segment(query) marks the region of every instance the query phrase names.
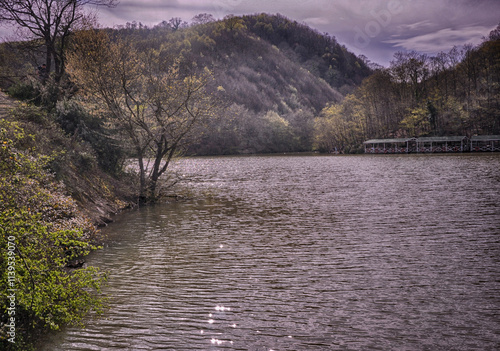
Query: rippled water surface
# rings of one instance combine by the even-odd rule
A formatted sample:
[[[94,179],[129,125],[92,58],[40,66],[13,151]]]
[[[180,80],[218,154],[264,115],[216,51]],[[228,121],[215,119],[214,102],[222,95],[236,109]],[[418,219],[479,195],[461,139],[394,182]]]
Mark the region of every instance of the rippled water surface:
[[[186,185],[196,197],[176,203],[144,208],[122,216],[105,230],[112,240],[108,247],[90,257],[88,262],[110,272],[106,292],[111,297],[109,309],[102,319],[89,321],[86,329],[70,328],[46,341],[45,350],[380,350],[500,350],[500,154],[489,155],[313,156],[271,156],[204,158],[184,159],[174,167],[191,182]]]

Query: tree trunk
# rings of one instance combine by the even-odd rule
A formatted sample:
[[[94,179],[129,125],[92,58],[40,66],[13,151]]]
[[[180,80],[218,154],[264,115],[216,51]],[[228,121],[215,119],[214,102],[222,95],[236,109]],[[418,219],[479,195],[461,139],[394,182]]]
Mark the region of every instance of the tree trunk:
[[[161,142],[157,144],[157,151],[154,164],[152,173],[149,182],[148,187],[149,191],[148,195],[150,199],[154,201],[156,197],[157,185],[159,179],[166,170],[170,162],[173,157],[176,150],[176,144],[169,147],[167,142],[166,142],[163,137]],[[163,160],[166,163],[162,166],[161,164]],[[165,156],[167,158],[164,160]]]
[[[142,150],[137,150],[138,152],[139,174],[140,172],[140,186],[139,197],[141,202],[145,201],[147,199],[146,178],[146,171],[143,157]]]

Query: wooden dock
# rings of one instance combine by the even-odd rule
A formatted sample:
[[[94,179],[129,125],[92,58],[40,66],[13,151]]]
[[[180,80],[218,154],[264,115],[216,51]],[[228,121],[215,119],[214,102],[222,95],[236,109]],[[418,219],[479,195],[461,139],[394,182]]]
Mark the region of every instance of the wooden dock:
[[[472,136],[470,140],[470,151],[475,152],[500,152],[500,135],[482,135],[480,136]]]
[[[424,137],[416,138],[371,139],[364,142],[364,151],[368,154],[392,154],[415,153],[442,153],[477,152],[489,152],[500,151],[500,135],[483,135],[481,136],[473,136],[469,138],[465,136]]]

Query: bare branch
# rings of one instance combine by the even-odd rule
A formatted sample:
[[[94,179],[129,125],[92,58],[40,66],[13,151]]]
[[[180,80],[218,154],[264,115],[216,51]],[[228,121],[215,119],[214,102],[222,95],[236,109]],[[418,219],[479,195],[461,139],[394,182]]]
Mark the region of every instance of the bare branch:
[[[30,34],[29,39],[40,39],[44,42],[46,53],[46,60],[47,72],[52,71],[52,63],[53,65],[57,81],[61,78],[65,71],[64,56],[67,38],[75,26],[84,20],[83,7],[86,5],[91,5],[113,7],[117,5],[117,0],[26,0],[22,1],[16,0],[0,0],[0,22],[7,22],[15,25],[20,28],[26,29]]]

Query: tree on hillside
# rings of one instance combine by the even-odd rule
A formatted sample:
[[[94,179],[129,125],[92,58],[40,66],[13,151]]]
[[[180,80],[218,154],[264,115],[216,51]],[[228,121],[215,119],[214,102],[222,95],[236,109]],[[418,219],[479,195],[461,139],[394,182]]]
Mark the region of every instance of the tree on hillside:
[[[169,27],[174,31],[176,31],[182,28],[184,28],[188,26],[188,23],[184,21],[179,17],[172,17],[168,22]]]
[[[68,38],[74,29],[85,22],[84,5],[97,5],[114,6],[118,0],[27,0],[23,1],[13,0],[0,0],[0,22],[6,22],[11,23],[22,29],[26,32],[26,39],[40,41],[45,49],[45,57],[46,73],[54,71],[56,80],[60,79],[64,73],[65,69],[65,59],[64,55],[68,44]]]
[[[178,60],[171,58],[164,48],[135,50],[132,43],[123,41],[111,42],[108,36],[102,31],[87,31],[78,33],[75,37],[74,50],[68,57],[68,73],[89,101],[93,101],[97,108],[104,106],[103,112],[110,117],[111,126],[120,131],[130,143],[137,159],[140,178],[140,187],[139,191],[141,199],[146,200],[156,197],[158,179],[165,173],[170,162],[177,152],[193,141],[195,128],[208,118],[217,106],[217,99],[205,90],[212,74],[207,70],[200,74],[190,72],[181,74]]]
[[[425,87],[424,83],[429,76],[428,61],[427,55],[419,53],[415,51],[409,52],[398,52],[394,54],[394,59],[391,63],[391,67],[390,68],[396,81],[402,84],[402,87],[407,87],[407,91],[403,93],[407,96],[405,97],[412,99],[414,105],[418,104],[421,100],[425,93]]]
[[[195,25],[205,24],[213,22],[215,22],[215,19],[212,14],[204,13],[200,13],[192,18],[192,24]]]
[[[321,151],[340,153],[358,152],[361,144],[366,137],[366,120],[361,100],[352,94],[347,96],[341,104],[333,104],[326,107],[322,111],[320,117],[316,118],[314,122],[315,134],[315,148]]]
[[[336,153],[343,152],[347,142],[345,135],[346,129],[346,122],[342,116],[341,105],[332,104],[328,106],[322,111],[322,115],[314,120],[315,136],[315,149],[324,152],[334,152]]]
[[[230,43],[240,36],[241,33],[248,29],[245,24],[244,20],[240,17],[232,15],[226,15],[222,21],[217,22],[216,36],[221,36],[224,41]]]

